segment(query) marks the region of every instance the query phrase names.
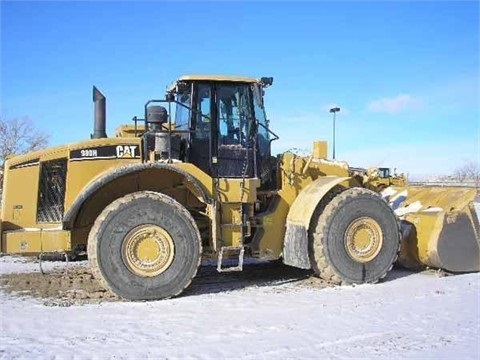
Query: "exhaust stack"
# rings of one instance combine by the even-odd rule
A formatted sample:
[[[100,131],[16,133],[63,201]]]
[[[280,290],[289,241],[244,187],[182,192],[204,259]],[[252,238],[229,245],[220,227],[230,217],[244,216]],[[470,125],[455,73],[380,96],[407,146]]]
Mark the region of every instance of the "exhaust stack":
[[[103,138],[107,138],[106,131],[106,98],[94,85],[93,90],[93,100],[95,104],[94,111],[94,132],[91,138],[96,139]]]

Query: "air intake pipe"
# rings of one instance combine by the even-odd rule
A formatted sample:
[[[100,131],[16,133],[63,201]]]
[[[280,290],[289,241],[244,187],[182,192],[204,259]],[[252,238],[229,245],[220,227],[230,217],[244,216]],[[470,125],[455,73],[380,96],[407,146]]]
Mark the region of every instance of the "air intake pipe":
[[[91,138],[96,139],[103,138],[107,138],[106,131],[106,98],[94,85],[93,90],[93,100],[95,104],[94,111],[94,132]]]

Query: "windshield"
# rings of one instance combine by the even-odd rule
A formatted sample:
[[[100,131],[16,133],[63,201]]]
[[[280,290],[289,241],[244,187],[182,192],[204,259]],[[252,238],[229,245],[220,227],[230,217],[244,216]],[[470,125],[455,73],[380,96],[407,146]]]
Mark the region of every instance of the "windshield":
[[[380,178],[388,178],[390,175],[390,169],[388,168],[380,168],[379,170],[380,174]]]

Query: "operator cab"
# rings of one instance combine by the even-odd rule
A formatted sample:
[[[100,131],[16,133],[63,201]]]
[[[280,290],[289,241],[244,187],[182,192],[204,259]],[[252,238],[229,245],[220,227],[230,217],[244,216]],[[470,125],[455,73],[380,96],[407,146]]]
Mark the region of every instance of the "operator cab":
[[[390,176],[390,169],[388,168],[379,168],[379,177],[382,178],[389,178]]]
[[[260,79],[220,76],[195,76],[183,76],[174,83],[168,91],[165,101],[152,100],[146,106],[146,126],[151,130],[154,126],[157,139],[162,133],[171,139],[163,142],[170,152],[169,161],[176,159],[194,164],[212,177],[245,178],[260,178],[270,176],[269,165],[271,153],[271,141],[277,138],[269,129],[263,102],[263,89],[271,85],[274,78],[264,78]],[[152,102],[167,102],[169,110],[152,106],[147,106]],[[157,116],[149,118],[152,107]],[[163,158],[168,154],[163,150]],[[169,118],[168,125],[164,119]],[[165,112],[170,113],[166,117]]]

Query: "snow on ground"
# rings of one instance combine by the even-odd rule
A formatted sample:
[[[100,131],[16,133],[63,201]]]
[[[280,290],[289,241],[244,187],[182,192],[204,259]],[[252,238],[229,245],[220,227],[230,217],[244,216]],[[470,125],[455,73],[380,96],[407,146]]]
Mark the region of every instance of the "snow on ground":
[[[346,358],[413,359],[480,359],[480,316],[480,273],[438,278],[432,271],[416,274],[394,270],[385,283],[352,287],[308,288],[294,283],[253,286],[225,292],[205,293],[156,302],[113,302],[65,307],[47,307],[39,300],[27,297],[16,297],[0,292],[0,358],[5,359],[292,359],[342,359]],[[2,257],[0,263],[0,273],[29,271],[39,265],[16,261],[11,257]]]

